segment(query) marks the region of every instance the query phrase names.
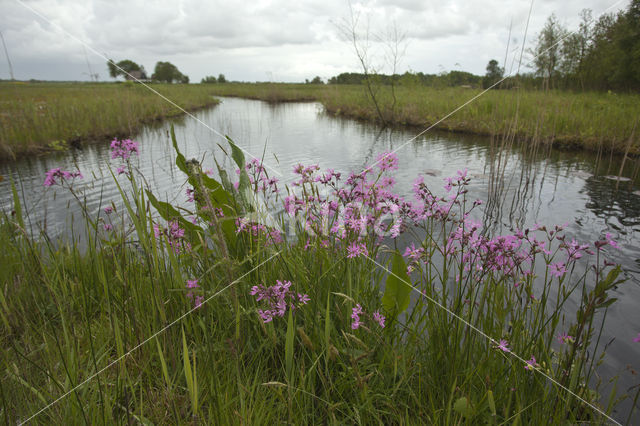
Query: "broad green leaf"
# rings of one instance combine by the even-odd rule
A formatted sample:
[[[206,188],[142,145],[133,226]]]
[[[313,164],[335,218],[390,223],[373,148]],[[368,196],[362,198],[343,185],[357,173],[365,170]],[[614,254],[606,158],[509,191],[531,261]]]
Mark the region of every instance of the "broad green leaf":
[[[149,190],[146,190],[147,195],[151,203],[161,216],[164,219],[168,221],[174,220],[178,221],[181,227],[191,232],[202,230],[197,226],[183,218],[181,214],[170,204],[166,202],[162,202],[158,200]]]
[[[230,146],[232,151],[231,155],[237,166],[242,170],[244,169],[245,163],[245,159],[244,155],[242,151],[229,136],[225,136]]]

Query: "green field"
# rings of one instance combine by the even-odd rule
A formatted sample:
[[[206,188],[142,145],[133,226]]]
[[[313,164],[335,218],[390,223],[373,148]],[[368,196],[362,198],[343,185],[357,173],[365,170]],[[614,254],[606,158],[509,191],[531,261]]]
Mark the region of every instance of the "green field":
[[[363,85],[326,85],[263,83],[253,84],[229,83],[224,84],[175,85],[155,84],[150,86],[188,111],[214,104],[212,95],[235,96],[272,102],[303,101],[320,101],[330,114],[381,123],[381,116],[388,125],[408,125],[423,129],[435,124],[434,128],[492,136],[511,135],[522,141],[533,141],[566,148],[578,148],[636,154],[640,153],[640,133],[633,130],[640,112],[640,96],[609,93],[588,93],[494,90],[483,94],[444,120],[440,120],[482,92],[477,89],[453,88],[435,88],[424,86],[400,86],[395,89],[395,102],[388,86],[375,87],[380,113],[376,110]],[[59,149],[88,141],[105,140],[114,136],[127,137],[134,136],[142,124],[181,113],[178,109],[144,87],[126,83],[5,83],[0,84],[0,160]]]
[[[41,83],[5,82],[0,84],[0,159],[11,159],[16,157],[60,149],[79,143],[106,140],[115,136],[124,137],[134,136],[143,123],[182,113],[180,110],[146,88],[128,83],[103,83],[99,84],[81,83]],[[152,88],[188,111],[217,103],[208,90],[200,86],[182,85],[152,84]]]
[[[502,90],[492,90],[483,94],[435,126],[440,129],[493,136],[506,134],[515,135],[519,140],[552,143],[557,147],[610,151],[624,153],[629,147],[629,153],[640,154],[640,132],[633,130],[640,115],[640,95],[589,92],[585,93]],[[434,88],[425,86],[397,87],[395,107],[389,86],[376,87],[381,110],[379,115],[365,90],[365,86],[355,85],[317,85],[264,83],[260,84],[225,84],[211,85],[215,94],[223,96],[234,96],[278,102],[315,99],[323,104],[328,112],[336,115],[376,122],[381,122],[380,115],[390,124],[415,126],[424,129],[432,125],[481,93],[481,89],[451,88]]]

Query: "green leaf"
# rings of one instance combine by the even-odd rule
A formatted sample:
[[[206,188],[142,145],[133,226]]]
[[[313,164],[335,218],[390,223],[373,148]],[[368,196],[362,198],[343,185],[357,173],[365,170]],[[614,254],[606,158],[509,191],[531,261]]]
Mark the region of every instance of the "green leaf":
[[[491,411],[492,416],[494,417],[497,415],[496,410],[495,402],[494,399],[493,394],[491,390],[488,390],[487,392],[487,396],[489,407]]]
[[[159,340],[157,338],[155,339],[161,365],[161,367],[164,379],[168,389],[171,389],[171,382],[166,363],[163,353],[160,346]]]
[[[180,151],[177,144],[177,140],[175,135],[174,126],[171,124],[170,133],[173,147],[176,152],[176,164],[179,169],[188,175],[188,170],[186,164],[186,160],[184,156]]]
[[[455,402],[453,406],[453,410],[467,418],[473,417],[473,408],[467,397],[459,397]]]
[[[621,271],[620,265],[617,265],[615,268],[611,269],[605,278],[598,282],[594,290],[594,295],[598,296],[602,294],[614,286],[620,283],[622,281],[616,281],[617,278]]]
[[[244,155],[242,151],[233,141],[230,137],[226,136],[225,136],[230,146],[232,151],[231,155],[237,166],[242,170],[244,169],[245,163],[245,159]]]
[[[389,315],[390,319],[394,319],[409,307],[411,287],[406,265],[403,258],[398,251],[395,251],[391,260],[392,264],[391,272],[387,277],[385,285],[385,291],[382,300],[383,307]]]
[[[294,323],[293,318],[292,311],[293,310],[289,309],[286,337],[285,344],[285,365],[287,377],[290,379],[293,365],[293,357],[294,335]]]
[[[181,226],[183,228],[191,232],[202,230],[197,226],[183,218],[179,211],[175,209],[172,205],[166,202],[161,202],[155,197],[151,191],[146,190],[147,195],[151,203],[161,216],[164,219],[168,221],[177,220]]]
[[[13,179],[11,179],[11,185],[13,197],[15,216],[21,229],[25,229],[25,226],[23,218],[21,205],[17,191]]]
[[[248,198],[246,192],[251,190],[251,185],[248,174],[245,169],[245,158],[243,153],[241,149],[234,143],[232,139],[226,136],[227,141],[231,147],[232,152],[231,154],[232,158],[240,170],[238,191],[240,195],[244,205],[244,207],[249,209],[249,205]]]

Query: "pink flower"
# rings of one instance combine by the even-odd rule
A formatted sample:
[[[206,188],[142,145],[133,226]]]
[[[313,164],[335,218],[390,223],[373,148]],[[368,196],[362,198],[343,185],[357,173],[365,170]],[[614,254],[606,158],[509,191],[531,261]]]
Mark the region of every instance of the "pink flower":
[[[64,171],[59,168],[55,168],[46,172],[46,176],[43,185],[49,187],[59,183],[62,184],[66,180],[78,178],[83,178],[83,175],[78,171],[74,172]],[[59,177],[60,182],[56,181]]]
[[[384,152],[377,156],[376,161],[377,165],[381,171],[390,171],[398,169],[398,159],[396,154],[391,152]]]
[[[548,266],[549,272],[551,275],[560,278],[565,275],[566,271],[567,273],[566,267],[564,263],[559,262],[557,263],[551,264]]]
[[[198,309],[197,308],[201,307],[204,301],[204,297],[202,296],[196,296],[194,300],[194,308]]]
[[[529,371],[531,371],[539,366],[536,361],[535,357],[533,355],[530,360],[526,361],[526,364],[524,368]]]
[[[362,308],[360,304],[357,304],[356,307],[352,308],[352,313],[351,317],[353,320],[351,327],[354,330],[359,328],[361,324],[360,320],[360,316],[363,312]]]
[[[637,337],[633,339],[633,342],[640,343],[640,333],[638,333]]]
[[[138,147],[138,143],[133,141],[129,139],[121,140],[114,139],[111,143],[110,147],[112,151],[111,156],[112,159],[119,158],[126,160],[130,158],[131,154],[135,153],[137,155],[139,152]]]
[[[353,243],[347,247],[348,255],[347,253],[347,258],[353,258],[361,256],[361,255],[368,256],[368,251],[366,245],[363,243],[359,243],[355,242]]]
[[[496,349],[502,350],[503,352],[507,352],[507,353],[511,352],[510,347],[509,349],[507,340],[501,339],[497,345],[496,344]]]
[[[104,224],[103,227],[104,230],[106,231],[110,231],[114,228],[113,227],[111,224]]]
[[[295,293],[291,290],[292,283],[289,281],[284,281],[276,280],[276,284],[269,287],[262,285],[253,286],[250,291],[250,295],[255,296],[257,302],[262,301],[269,305],[270,309],[266,310],[258,309],[258,313],[264,323],[271,322],[274,317],[284,317],[287,308],[296,309],[296,295],[298,306],[306,304],[311,300],[307,294]]]
[[[186,287],[191,289],[193,288],[197,288],[199,287],[198,283],[198,279],[195,279],[191,280],[187,280],[187,282]]]
[[[307,304],[310,300],[309,296],[306,294],[302,294],[298,293],[297,295],[300,303],[305,304]]]
[[[113,208],[112,206],[108,206],[104,208],[104,210],[105,214],[109,215],[110,214],[113,212]]]
[[[558,342],[562,344],[571,343],[575,342],[574,341],[574,337],[569,335],[565,333],[559,333],[557,337]]]
[[[606,233],[605,235],[605,239],[606,239],[608,244],[612,246],[611,247],[618,249],[620,249],[620,248],[616,241],[613,240],[610,233]]]
[[[381,328],[384,328],[385,326],[385,322],[386,318],[378,311],[376,311],[373,313],[373,317],[375,321],[379,324]]]

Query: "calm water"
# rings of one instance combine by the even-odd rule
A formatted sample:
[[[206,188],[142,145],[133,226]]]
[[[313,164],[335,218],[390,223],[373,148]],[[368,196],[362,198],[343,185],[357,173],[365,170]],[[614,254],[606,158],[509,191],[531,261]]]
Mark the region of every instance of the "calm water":
[[[638,375],[632,381],[626,367],[640,368],[640,344],[631,341],[640,331],[640,187],[639,181],[619,182],[605,176],[618,174],[621,160],[587,154],[551,151],[532,153],[511,148],[498,157],[491,141],[485,138],[428,132],[399,149],[400,169],[396,175],[398,192],[409,195],[412,181],[418,174],[424,175],[426,184],[442,193],[443,177],[455,174],[457,170],[467,168],[473,179],[470,189],[470,197],[488,200],[479,213],[494,234],[537,224],[568,224],[567,233],[578,241],[591,242],[609,231],[620,244],[621,250],[613,254],[613,260],[623,265],[628,281],[616,290],[619,300],[608,312],[604,339],[616,338],[608,351],[608,361],[601,371],[604,377],[620,374],[622,389],[638,382]],[[399,147],[415,136],[419,130],[381,130],[374,126],[329,116],[316,103],[298,103],[271,105],[258,101],[225,98],[219,106],[196,113],[198,118],[223,134],[227,134],[245,149],[282,174],[281,181],[287,182],[293,178],[292,169],[297,163],[314,164],[344,172],[361,170],[375,159],[376,154]],[[0,174],[6,178],[0,185],[0,209],[11,209],[10,177],[17,181],[32,231],[46,230],[50,236],[68,235],[80,213],[74,200],[67,191],[42,186],[45,172],[54,166],[73,171],[76,166],[86,177],[77,184],[83,191],[89,210],[98,216],[102,206],[121,198],[109,173],[110,156],[107,144],[96,144],[76,151],[0,165]],[[136,139],[140,144],[139,168],[158,197],[170,201],[185,202],[184,177],[174,164],[174,153],[168,138],[169,122],[143,129]],[[230,167],[217,144],[227,147],[223,139],[191,118],[173,120],[181,149],[187,158],[196,157],[203,160],[205,168],[215,168],[212,155]],[[622,176],[633,177],[637,174],[637,160],[627,161]]]

